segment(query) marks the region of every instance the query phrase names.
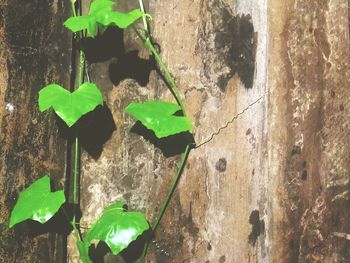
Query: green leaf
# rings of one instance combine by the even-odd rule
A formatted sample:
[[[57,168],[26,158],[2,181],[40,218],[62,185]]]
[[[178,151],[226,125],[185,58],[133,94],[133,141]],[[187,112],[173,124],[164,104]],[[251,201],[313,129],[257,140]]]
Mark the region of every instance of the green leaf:
[[[91,111],[98,105],[102,105],[103,103],[102,94],[94,83],[84,83],[76,90],[72,93],[67,90],[56,84],[51,84],[47,86],[40,90],[39,95],[39,108],[41,112],[47,110],[48,108],[52,107],[59,117],[60,116],[66,123],[70,127],[83,115]]]
[[[106,27],[110,25],[115,25],[121,28],[125,29],[133,23],[138,19],[144,15],[139,9],[135,9],[130,12],[126,13],[118,12],[113,10],[114,2],[110,0],[96,0],[92,1],[88,15],[85,16],[73,17],[70,18],[63,24],[73,32],[77,32],[83,30],[87,30],[87,37],[95,37],[97,34],[97,28],[102,29],[99,31],[103,32]]]
[[[108,12],[108,11],[112,11],[114,5],[115,7],[116,3],[110,0],[95,0],[91,3],[89,11],[89,15],[92,15],[97,12],[103,11]]]
[[[141,9],[135,9],[128,13],[123,13],[115,11],[112,11],[105,13],[101,16],[99,16],[97,21],[103,25],[106,26],[113,24],[119,27],[120,28],[124,29],[128,27],[132,24],[137,20],[143,16],[143,13],[139,10]]]
[[[11,213],[9,225],[10,228],[16,224],[28,219],[32,219],[41,223],[45,223],[58,211],[61,206],[65,201],[64,193],[62,190],[54,192],[51,192],[50,185],[50,179],[47,175],[32,184],[26,189],[20,193],[19,197],[15,206]]]
[[[162,138],[182,132],[191,130],[192,126],[191,121],[186,117],[182,116],[178,116],[172,115],[181,109],[179,105],[172,103],[160,101],[151,101],[153,102],[137,103],[132,103],[123,111],[131,114],[144,125],[149,129],[153,130],[158,138]]]
[[[128,212],[123,208],[124,204],[121,202],[116,202],[105,209],[100,218],[92,227],[87,233],[84,239],[85,244],[90,244],[92,240],[104,241],[110,248],[113,254],[117,255],[146,230],[150,228],[143,214],[139,212]]]
[[[89,257],[88,253],[89,249],[88,245],[86,245],[86,243],[80,240],[77,240],[77,247],[79,252],[80,258],[81,259],[83,263],[93,263]]]
[[[75,33],[76,32],[87,29],[89,26],[91,20],[89,16],[78,16],[76,17],[71,17],[64,22],[64,26],[65,26]]]

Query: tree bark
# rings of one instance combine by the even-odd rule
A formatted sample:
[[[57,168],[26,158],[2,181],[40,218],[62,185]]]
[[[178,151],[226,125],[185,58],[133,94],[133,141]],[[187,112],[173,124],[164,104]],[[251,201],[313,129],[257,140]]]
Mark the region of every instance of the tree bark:
[[[53,81],[69,87],[69,80],[70,50],[71,42],[69,32],[63,29],[62,25],[64,17],[69,15],[69,1],[45,1],[37,0],[26,2],[14,0],[9,1],[3,0],[0,5],[0,153],[0,261],[5,263],[22,262],[64,262],[65,241],[63,237],[53,233],[42,233],[45,227],[27,222],[17,225],[12,229],[8,229],[8,219],[20,192],[26,187],[37,179],[47,174],[53,179],[55,189],[61,188],[65,172],[65,141],[59,137],[56,122],[53,113],[40,113],[37,105],[38,91],[44,86]]]
[[[350,234],[349,225],[350,124],[349,15],[349,0],[257,0],[181,0],[148,0],[145,8],[152,16],[151,28],[153,39],[176,81],[183,96],[188,113],[194,125],[193,134],[197,146],[191,152],[180,183],[155,235],[155,243],[151,243],[147,262],[347,262],[349,257],[350,245],[345,234]],[[82,128],[81,195],[82,229],[91,226],[106,206],[116,200],[125,201],[130,209],[143,211],[152,223],[175,173],[182,148],[180,137],[159,141],[122,111],[131,101],[162,100],[175,102],[150,53],[133,31],[109,28],[102,36],[85,41],[83,45],[89,65],[89,78],[103,90],[105,104],[87,117]],[[0,33],[6,41],[1,42],[0,96],[1,158],[1,213],[0,260],[11,262],[61,262],[54,259],[54,243],[46,234],[32,239],[25,233],[8,230],[5,226],[9,213],[20,190],[35,179],[48,172],[57,180],[64,177],[64,145],[57,135],[57,127],[53,115],[38,113],[35,97],[39,88],[53,80],[69,86],[67,70],[69,62],[70,34],[60,26],[69,15],[69,6],[59,1],[39,5],[36,1],[26,4],[32,8],[21,8],[18,1],[8,1],[0,7],[2,16]],[[70,236],[68,243],[68,262],[79,262],[74,241]],[[104,262],[123,262],[120,258],[104,253],[93,255]],[[137,1],[119,1],[118,8],[125,11],[137,7]],[[133,250],[123,255],[125,262],[131,262],[137,253]],[[83,2],[85,14],[90,2]]]

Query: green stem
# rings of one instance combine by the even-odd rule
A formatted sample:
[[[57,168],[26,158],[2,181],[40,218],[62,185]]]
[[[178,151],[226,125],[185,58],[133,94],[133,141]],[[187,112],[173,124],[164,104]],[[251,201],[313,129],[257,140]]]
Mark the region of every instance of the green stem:
[[[149,33],[148,26],[147,22],[146,17],[144,14],[142,18],[143,19],[143,23],[145,31],[148,33]],[[139,0],[139,4],[141,12],[145,14],[144,6],[143,1],[144,0]]]
[[[135,29],[138,36],[143,40],[145,45],[149,48],[153,55],[161,70],[165,75],[165,77],[169,85],[171,91],[180,107],[182,111],[184,116],[186,116],[186,110],[174,79],[170,73],[167,67],[160,57],[160,55],[154,46],[150,38],[150,34],[145,16],[143,18],[144,29],[146,33],[145,38]],[[187,145],[185,150],[181,157],[180,165],[179,166],[176,175],[173,180],[166,197],[162,204],[160,209],[151,225],[152,231],[155,232],[169,204],[180,179],[184,168],[186,164],[186,161],[190,151],[190,145]],[[147,241],[144,247],[143,252],[140,258],[141,262],[144,262],[147,251],[149,245],[149,241]],[[143,0],[139,0],[140,10],[145,14]]]
[[[179,166],[176,175],[173,180],[166,197],[159,210],[158,213],[155,218],[153,223],[151,225],[152,231],[155,232],[170,202],[181,177],[183,171],[185,167],[186,163],[190,150],[190,145],[187,145],[185,150],[181,157],[180,165]],[[140,258],[142,263],[143,262],[147,252],[149,244],[147,241],[144,247],[143,252]]]
[[[71,4],[72,14],[74,17],[77,16],[75,8],[75,1],[73,0],[71,0]]]
[[[80,157],[79,152],[78,127],[77,126],[76,136],[75,134],[74,153],[74,158],[73,179],[73,218],[72,223],[71,223],[74,230],[74,233],[77,239],[77,242],[82,239],[79,229],[78,230],[76,219],[77,215],[76,208],[79,202],[78,199],[78,189],[79,167],[79,161]],[[83,80],[83,72],[84,68],[85,60],[84,54],[82,50],[80,50],[79,55],[79,67],[77,80],[76,87],[78,87],[82,84]],[[71,0],[72,8],[72,13],[74,17],[78,15],[75,9],[74,0]],[[81,37],[81,35],[78,36]]]
[[[176,84],[174,79],[170,73],[167,67],[160,57],[160,55],[154,46],[150,38],[150,33],[148,27],[147,21],[145,16],[143,16],[143,21],[144,29],[146,33],[146,37],[142,37],[138,32],[136,29],[136,32],[141,39],[143,39],[145,45],[150,49],[158,64],[161,70],[165,75],[165,77],[175,98],[180,106],[184,116],[186,116],[185,108],[183,103],[182,98],[179,92]],[[144,7],[143,0],[139,0],[140,11],[141,10],[144,14],[145,12]]]
[[[181,176],[183,170],[185,166],[188,155],[190,151],[190,145],[187,145],[185,150],[183,154],[181,156],[181,160],[176,174],[170,187],[167,195],[160,209],[151,226],[154,232],[157,228],[160,222],[169,203],[172,197]]]
[[[176,84],[174,79],[170,73],[164,62],[162,60],[158,52],[151,41],[149,37],[147,37],[145,41],[145,44],[151,51],[159,66],[161,70],[165,75],[166,79],[167,80],[171,90],[175,97],[175,98],[180,106],[184,116],[186,116],[186,113],[182,98],[179,92]]]

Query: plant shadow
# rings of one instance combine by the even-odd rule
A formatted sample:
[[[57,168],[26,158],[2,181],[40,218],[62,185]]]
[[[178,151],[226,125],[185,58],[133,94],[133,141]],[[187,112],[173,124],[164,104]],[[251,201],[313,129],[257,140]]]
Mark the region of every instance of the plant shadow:
[[[81,131],[79,133],[79,140],[82,146],[94,159],[98,159],[103,149],[103,145],[109,140],[113,133],[117,128],[114,121],[112,114],[106,103],[102,106],[98,106],[94,111],[89,114],[85,115],[81,120],[80,126]]]
[[[83,116],[78,122],[71,127],[67,126],[62,119],[57,116],[57,122],[59,133],[61,137],[70,141],[73,142],[76,134],[77,127],[79,127],[78,136],[80,144],[88,153],[91,156],[95,159],[99,158],[101,154],[103,149],[103,145],[109,140],[113,133],[117,128],[115,123],[111,112],[106,103],[102,106],[98,106],[92,111]]]
[[[73,229],[70,223],[73,217],[73,205],[65,203],[52,218],[47,221],[46,223],[42,224],[36,221],[30,219],[25,221],[18,224],[14,226],[15,233],[26,233],[29,237],[34,238],[43,234],[48,233],[54,233],[59,234],[64,236],[68,236]],[[79,222],[82,214],[79,208],[77,206],[76,210],[77,216],[77,222]]]
[[[141,256],[145,245],[148,239],[149,241],[153,235],[153,232],[149,229],[141,235],[134,241],[130,243],[128,247],[123,250],[118,256],[113,255],[109,247],[105,242],[101,241],[96,245],[91,245],[89,249],[89,256],[91,260],[95,263],[101,263],[105,262],[106,257],[114,259],[110,262],[117,262],[132,263],[136,262]]]
[[[111,26],[106,29],[104,33],[99,35],[94,38],[87,38],[83,40],[82,45],[86,59],[90,63],[98,63],[105,62],[113,58],[116,59],[109,64],[109,78],[114,85],[118,85],[123,79],[135,79],[141,86],[145,86],[148,84],[151,71],[157,69],[156,62],[152,55],[147,59],[143,59],[139,57],[139,51],[137,50],[126,51],[124,43],[124,30]]]
[[[160,139],[156,137],[155,133],[151,130],[147,129],[140,121],[137,121],[131,129],[130,131],[141,136],[146,140],[153,144],[156,147],[160,149],[165,157],[171,157],[183,153],[185,150],[187,145],[191,145],[194,144],[194,140],[193,135],[189,132],[184,132],[173,135]]]
[[[90,63],[95,63],[104,62],[112,58],[117,58],[123,56],[125,52],[123,32],[123,30],[117,27],[109,26],[102,35],[100,34],[94,38],[84,38],[82,44],[82,48],[83,48],[86,60]]]
[[[147,59],[143,59],[139,57],[137,50],[133,50],[125,54],[121,57],[117,61],[110,64],[109,69],[109,75],[111,80],[114,85],[118,85],[122,80],[129,78],[133,79],[137,81],[140,86],[145,86],[149,83],[149,79],[151,71],[156,69],[156,62],[152,55]]]

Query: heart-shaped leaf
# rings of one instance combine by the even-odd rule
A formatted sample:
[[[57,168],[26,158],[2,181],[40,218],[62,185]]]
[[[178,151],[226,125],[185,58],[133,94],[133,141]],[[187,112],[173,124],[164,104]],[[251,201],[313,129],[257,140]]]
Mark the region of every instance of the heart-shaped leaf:
[[[10,228],[16,224],[28,219],[32,219],[41,223],[45,223],[58,211],[61,206],[65,201],[64,193],[62,190],[54,192],[51,192],[50,185],[50,179],[48,176],[44,176],[36,181],[23,191],[20,194],[16,204],[11,214],[10,219],[9,226]]]
[[[70,127],[83,115],[93,110],[98,105],[102,105],[103,103],[102,94],[94,83],[83,83],[78,89],[71,93],[67,90],[56,84],[51,84],[47,86],[40,90],[39,95],[39,108],[42,112],[52,107],[57,114],[59,116],[64,120],[69,127]]]
[[[84,16],[72,17],[65,21],[64,25],[68,28],[73,32],[76,32],[87,29],[87,37],[95,37],[97,34],[97,28],[102,28],[102,32],[104,28],[110,25],[114,25],[124,29],[129,26],[144,15],[139,9],[135,9],[130,12],[126,13],[118,12],[113,10],[114,2],[109,0],[96,0],[92,1],[88,15]]]
[[[153,102],[136,103],[134,102],[128,105],[128,106],[124,111],[131,114],[149,129],[153,130],[155,134],[158,138],[162,138],[182,132],[191,130],[192,126],[190,121],[187,117],[183,116],[177,116],[173,114],[181,110],[180,106],[176,104],[167,102],[159,101],[151,101]]]
[[[150,228],[143,214],[139,212],[129,212],[124,209],[124,204],[121,202],[116,202],[105,209],[98,221],[97,221],[87,233],[84,239],[84,244],[90,244],[92,240],[104,241],[108,245],[111,250],[113,254],[117,255],[146,230]]]

